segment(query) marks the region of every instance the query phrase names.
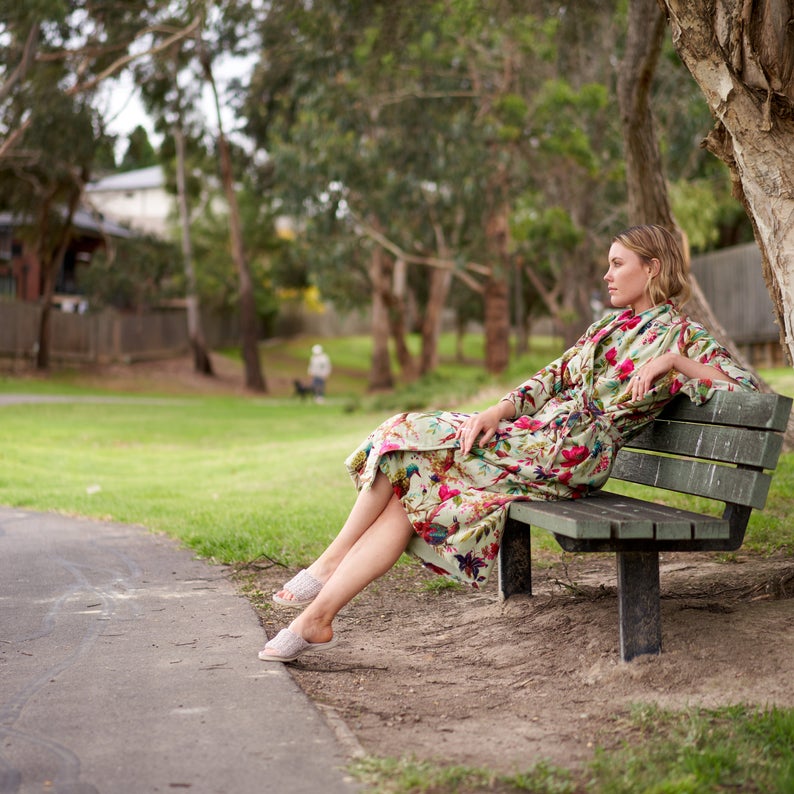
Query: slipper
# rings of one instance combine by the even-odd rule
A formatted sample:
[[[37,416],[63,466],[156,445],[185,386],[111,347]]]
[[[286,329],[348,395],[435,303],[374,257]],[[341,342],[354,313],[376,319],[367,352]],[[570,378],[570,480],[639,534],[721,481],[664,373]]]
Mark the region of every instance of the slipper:
[[[314,600],[324,585],[304,569],[289,581],[283,585],[282,589],[287,590],[295,597],[291,600],[286,599],[275,594],[273,596],[273,601],[278,604],[288,606],[297,607],[306,606]]]
[[[335,635],[329,642],[313,643],[307,641],[288,628],[284,628],[266,644],[264,649],[258,653],[258,658],[263,661],[290,662],[294,661],[306,652],[329,649],[338,644],[338,639]],[[276,651],[276,653],[266,653],[267,648]]]

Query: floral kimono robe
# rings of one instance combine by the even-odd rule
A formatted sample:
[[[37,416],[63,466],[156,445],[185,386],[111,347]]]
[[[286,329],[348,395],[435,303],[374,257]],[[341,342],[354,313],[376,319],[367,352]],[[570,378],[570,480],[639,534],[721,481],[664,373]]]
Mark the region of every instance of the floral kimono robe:
[[[503,398],[515,406],[514,418],[502,421],[493,439],[483,447],[475,446],[468,455],[461,455],[455,433],[467,414],[452,412],[403,413],[384,421],[345,462],[359,490],[370,486],[378,470],[386,473],[416,532],[407,549],[431,569],[477,587],[485,583],[497,556],[509,504],[515,500],[548,500],[581,497],[603,485],[610,473],[614,456],[624,442],[652,420],[678,392],[684,392],[698,405],[708,400],[716,389],[733,390],[735,385],[726,381],[691,380],[674,371],[662,377],[640,401],[632,403],[629,381],[633,372],[651,359],[671,350],[713,367],[750,390],[758,388],[751,375],[735,363],[702,326],[689,320],[670,301],[635,316],[631,309],[609,314],[592,325],[571,349]]]

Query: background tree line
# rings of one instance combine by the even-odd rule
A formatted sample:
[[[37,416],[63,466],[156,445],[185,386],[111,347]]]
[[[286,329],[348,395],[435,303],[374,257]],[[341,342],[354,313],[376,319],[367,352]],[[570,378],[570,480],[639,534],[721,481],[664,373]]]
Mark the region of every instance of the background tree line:
[[[723,125],[721,161],[700,145],[714,124],[714,104],[682,62],[669,31],[677,25],[677,47],[695,24],[718,23],[708,4],[663,4],[650,0],[598,0],[585,4],[507,0],[347,0],[244,2],[136,0],[121,5],[41,0],[20,5],[4,0],[0,26],[1,208],[37,219],[32,229],[51,280],[84,184],[113,166],[151,163],[145,135],[133,133],[122,163],[117,163],[101,104],[103,91],[124,72],[133,76],[160,139],[158,152],[178,200],[178,250],[165,256],[126,255],[120,242],[103,271],[105,278],[144,267],[153,296],[170,289],[185,294],[197,369],[212,372],[201,333],[198,304],[222,301],[240,310],[247,385],[266,391],[257,345],[261,320],[276,311],[281,290],[317,290],[341,309],[366,306],[371,310],[374,345],[370,384],[374,389],[392,386],[391,348],[405,379],[434,370],[443,312],[483,322],[487,370],[498,374],[508,363],[512,328],[517,350],[525,348],[532,319],[548,314],[567,343],[590,324],[610,236],[628,223],[654,221],[680,228],[696,252],[764,236],[728,151],[732,132]],[[720,0],[728,45],[738,37],[746,62],[777,29],[785,4],[769,0],[742,17],[742,3]],[[750,93],[772,132],[780,133],[791,80],[790,64],[770,72],[759,55]],[[774,272],[782,267],[762,245],[771,291],[782,315],[789,299]],[[224,89],[215,81],[219,63],[253,63]],[[785,62],[792,42],[779,39],[762,52],[771,63]],[[746,77],[733,46],[720,51],[735,76]],[[405,339],[412,331],[421,334],[421,352],[414,357]],[[276,233],[276,219],[288,217],[293,233],[286,238]],[[652,156],[636,156],[630,142],[645,139]],[[215,108],[209,114],[199,97],[207,86]],[[642,202],[649,195],[663,196],[655,210]],[[640,102],[632,103],[631,86],[645,88]],[[650,163],[653,179],[639,168]],[[757,74],[766,76],[766,97]],[[652,57],[630,60],[635,51]]]

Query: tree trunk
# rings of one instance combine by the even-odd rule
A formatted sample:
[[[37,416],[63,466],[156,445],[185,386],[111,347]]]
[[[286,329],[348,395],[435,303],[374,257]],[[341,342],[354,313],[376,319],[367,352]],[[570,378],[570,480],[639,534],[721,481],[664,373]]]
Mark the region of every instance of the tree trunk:
[[[502,278],[490,278],[486,283],[484,292],[485,338],[485,354],[486,368],[489,373],[498,375],[505,371],[509,363],[509,304],[508,285],[506,280]]]
[[[252,277],[245,253],[239,210],[233,179],[233,172],[228,143],[223,130],[221,110],[217,90],[208,56],[202,51],[201,60],[205,76],[212,91],[215,106],[218,129],[217,141],[219,153],[221,176],[225,194],[228,203],[231,252],[238,276],[242,350],[245,372],[245,384],[248,389],[258,392],[267,392],[267,387],[262,371],[259,353],[257,316]]]
[[[420,363],[420,374],[422,375],[432,372],[437,368],[439,359],[438,352],[438,345],[441,332],[443,317],[443,312],[452,283],[452,270],[433,268],[430,273],[430,284],[424,318],[421,327],[422,345]]]
[[[655,0],[630,0],[626,50],[618,81],[618,97],[626,154],[627,183],[629,198],[629,217],[632,223],[657,223],[669,229],[678,237],[688,262],[689,246],[686,237],[673,218],[664,177],[656,178],[645,170],[648,162],[655,163],[661,176],[661,163],[649,100],[652,76],[662,44],[664,29],[659,27],[658,21],[663,15]],[[769,389],[729,336],[714,314],[695,278],[691,276],[692,295],[686,311],[709,329],[715,337],[743,367],[754,373],[765,390]],[[791,443],[793,426],[790,422],[786,443]]]
[[[618,70],[617,83],[617,96],[623,135],[629,216],[632,223],[656,223],[670,227],[673,223],[672,215],[650,103],[651,88],[666,29],[664,16],[656,0],[631,0],[629,4],[627,37],[624,56]]]
[[[47,370],[50,364],[52,304],[58,271],[65,257],[72,234],[73,217],[79,205],[87,175],[83,173],[71,193],[65,217],[63,218],[57,243],[47,250],[49,216],[52,209],[52,201],[50,197],[43,201],[40,215],[38,257],[44,276],[36,365],[38,370]]]
[[[193,261],[188,200],[186,191],[184,135],[181,114],[173,128],[176,156],[176,178],[181,230],[181,239],[184,269],[186,281],[186,298],[188,335],[193,357],[195,372],[210,376],[214,374],[202,327],[199,300]]]
[[[529,352],[529,327],[527,314],[525,306],[523,285],[522,266],[520,261],[516,260],[513,264],[513,277],[514,281],[513,292],[513,297],[514,301],[513,308],[514,314],[513,319],[515,338],[515,351],[516,355],[523,355]]]
[[[385,254],[379,246],[373,246],[369,266],[369,273],[372,292],[372,327],[373,349],[369,383],[369,390],[374,391],[391,389],[394,385],[392,375],[388,341],[390,329],[387,303],[384,297],[384,287],[389,279],[388,269],[385,262]]]
[[[415,378],[416,372],[414,357],[409,348],[406,339],[408,330],[407,325],[408,312],[407,301],[407,286],[406,282],[407,266],[403,260],[396,259],[392,268],[392,280],[385,279],[381,282],[383,287],[388,291],[382,296],[388,308],[388,316],[391,335],[394,341],[396,356],[404,379],[410,381]]]
[[[508,278],[510,270],[507,250],[509,229],[506,208],[502,207],[494,212],[486,223],[486,233],[490,258],[494,263],[486,282],[483,294],[484,299],[485,367],[490,374],[501,374],[506,370],[509,363],[510,337],[510,310]]]
[[[734,191],[749,215],[762,256],[763,271],[780,328],[780,337],[790,362],[794,362],[794,224],[790,223],[794,213],[794,52],[790,38],[794,17],[790,2],[775,0],[751,4],[743,0],[666,0],[674,47],[702,90],[717,124],[704,145],[728,165],[734,181]]]

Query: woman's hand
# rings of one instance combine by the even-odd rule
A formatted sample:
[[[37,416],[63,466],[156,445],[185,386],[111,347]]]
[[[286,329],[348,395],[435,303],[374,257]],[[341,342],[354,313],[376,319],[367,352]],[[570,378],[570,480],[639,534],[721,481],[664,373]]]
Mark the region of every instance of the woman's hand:
[[[666,353],[648,362],[638,369],[632,376],[630,380],[631,397],[633,401],[638,401],[651,390],[658,379],[669,372],[673,368],[674,354]]]
[[[469,454],[479,436],[478,446],[482,447],[489,442],[496,432],[499,422],[512,416],[514,412],[512,404],[506,401],[502,401],[477,414],[474,414],[463,421],[456,434],[458,440],[460,444],[460,449],[463,454]]]

